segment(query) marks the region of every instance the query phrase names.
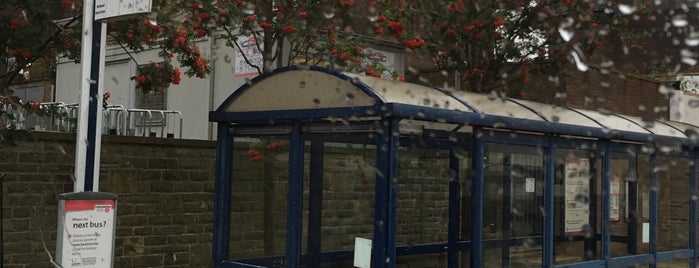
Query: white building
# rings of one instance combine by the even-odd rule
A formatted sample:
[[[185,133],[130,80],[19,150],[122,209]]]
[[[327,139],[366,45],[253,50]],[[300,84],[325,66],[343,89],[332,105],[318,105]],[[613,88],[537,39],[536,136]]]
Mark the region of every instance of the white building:
[[[183,74],[180,85],[172,85],[166,90],[164,96],[151,96],[151,98],[162,98],[161,102],[156,101],[146,106],[138,100],[142,93],[135,89],[137,83],[131,79],[136,73],[139,64],[145,64],[163,61],[158,55],[159,49],[154,49],[138,53],[130,53],[134,60],[119,46],[108,47],[106,52],[104,86],[106,92],[110,92],[109,104],[123,105],[125,109],[139,108],[180,111],[182,115],[182,138],[189,139],[215,139],[215,125],[208,122],[208,112],[215,109],[236,89],[257,75],[245,66],[242,58],[235,49],[225,45],[225,40],[208,38],[197,41],[202,56],[210,60],[209,65],[213,71],[204,79],[194,77],[190,78]],[[80,95],[80,65],[68,60],[60,60],[57,65],[55,96],[55,102],[72,103],[78,102]],[[392,67],[402,73],[403,62],[401,50],[386,48],[379,49],[367,49],[373,56],[379,55],[379,60],[384,60],[387,67]],[[249,51],[248,57],[261,57],[258,51]],[[245,46],[245,40],[240,39],[240,44]],[[173,65],[179,64],[174,60]]]

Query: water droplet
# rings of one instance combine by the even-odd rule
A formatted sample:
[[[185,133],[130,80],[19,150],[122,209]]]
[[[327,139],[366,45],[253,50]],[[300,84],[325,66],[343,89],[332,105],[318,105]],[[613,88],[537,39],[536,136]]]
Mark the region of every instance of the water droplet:
[[[672,25],[675,27],[686,27],[688,24],[686,14],[677,14],[672,17]]]
[[[324,18],[328,19],[332,19],[335,15],[335,9],[332,7],[325,7],[327,8],[323,8],[322,13],[324,17]]]
[[[590,197],[584,194],[577,194],[575,197],[575,201],[582,204],[588,204],[590,199],[588,198]]]
[[[570,27],[574,24],[574,20],[569,17],[562,21],[560,26],[558,27],[558,31],[561,37],[565,42],[569,42],[571,40],[575,33]]]
[[[255,4],[253,3],[248,2],[246,3],[245,3],[242,9],[243,13],[250,15],[254,14],[255,10]]]
[[[636,9],[637,8],[631,5],[619,3],[618,6],[619,11],[623,14],[626,15],[632,14]]]
[[[489,95],[486,97],[490,100],[493,101],[497,99],[498,97],[497,93],[495,91],[491,91]]]
[[[158,25],[157,20],[157,12],[152,12],[147,16],[148,20],[148,23],[152,25],[152,26],[156,26]]]
[[[582,226],[582,231],[586,239],[587,238],[592,238],[593,234],[593,228],[588,224],[586,224]]]
[[[527,238],[523,243],[524,246],[529,248],[534,246],[536,245],[536,241],[535,240],[531,238]]]
[[[578,51],[577,47],[576,46],[576,50],[572,51],[571,54],[573,57],[577,69],[582,72],[586,72],[589,68],[589,67],[583,54]]]
[[[373,7],[369,7],[369,8],[367,11],[367,18],[370,20],[368,21],[374,22],[378,19],[379,15],[377,9]]]
[[[600,108],[596,110],[598,111],[598,112],[604,115],[611,115],[612,113],[612,111],[610,109],[606,108]]]

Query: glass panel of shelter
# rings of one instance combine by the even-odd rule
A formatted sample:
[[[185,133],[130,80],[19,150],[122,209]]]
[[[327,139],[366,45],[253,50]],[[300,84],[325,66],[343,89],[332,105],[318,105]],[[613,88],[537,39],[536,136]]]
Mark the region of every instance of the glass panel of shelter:
[[[637,170],[637,159],[635,153],[613,153],[612,156],[610,180],[610,233],[611,237],[610,250],[611,257],[616,257],[632,255],[648,252],[648,246],[643,247],[642,234],[643,222],[640,213],[641,209],[639,196],[649,197],[647,193],[644,194],[639,188],[648,189],[646,181],[640,182],[637,176],[637,172],[648,173],[647,166],[641,165],[646,171]],[[601,169],[597,176],[601,176]],[[642,249],[645,251],[638,251]]]
[[[356,237],[372,239],[373,233],[375,159],[376,155],[376,135],[372,133],[342,133],[314,135],[314,133],[305,133],[303,210],[301,238],[303,259],[302,267],[317,267],[321,259],[320,252],[335,251],[338,259],[333,261],[333,267],[352,267],[351,259]],[[230,257],[238,262],[268,267],[283,267],[287,233],[287,207],[289,160],[289,137],[285,135],[259,135],[239,134],[234,137],[233,161],[232,165],[231,224]]]
[[[307,143],[309,154],[306,167],[311,169],[307,173],[311,176],[304,188],[304,212],[304,226],[309,226],[304,232],[304,240],[305,250],[309,255],[308,267],[318,267],[311,264],[315,261],[312,257],[313,252],[344,251],[350,254],[355,247],[355,238],[372,239],[374,222],[374,185],[376,173],[375,165],[376,153],[375,139],[372,134],[367,135],[355,133],[351,135],[347,134],[335,134],[332,141],[324,141],[320,139],[313,139]],[[315,168],[321,168],[322,172],[320,198],[314,184],[314,172]],[[332,267],[352,267],[351,258],[338,262],[333,262]],[[320,232],[313,235],[313,221],[319,221]],[[314,242],[306,237],[320,236],[320,241]],[[318,163],[314,163],[314,159],[322,160],[322,165],[318,167]],[[320,218],[314,220],[315,213],[320,213]],[[323,206],[317,208],[319,200]]]
[[[555,183],[554,250],[554,264],[561,264],[581,262],[587,260],[597,259],[600,247],[598,237],[600,226],[601,181],[596,171],[601,167],[600,156],[598,152],[591,150],[555,148]]]
[[[463,267],[469,267],[469,251],[459,245],[449,245],[451,224],[454,224],[454,242],[458,244],[468,241],[470,237],[471,203],[471,156],[468,142],[456,142],[470,139],[470,128],[410,120],[402,120],[400,127],[402,137],[399,150],[399,165],[397,218],[397,255],[396,266],[401,267],[445,267],[449,264],[450,251],[454,252],[453,258]],[[432,248],[443,248],[437,254]],[[410,252],[414,255],[405,255]],[[456,128],[458,132],[452,132]]]
[[[434,243],[444,243],[448,241],[449,219],[449,189],[451,177],[450,164],[450,153],[448,149],[432,149],[410,146],[401,148],[399,155],[399,177],[397,181],[398,190],[397,225],[396,244],[400,247],[416,249],[422,245]],[[398,267],[408,266],[413,267],[447,267],[447,254],[440,253],[403,256],[399,256],[395,262]]]
[[[689,249],[689,231],[690,223],[689,219],[690,211],[691,192],[689,171],[690,169],[690,160],[684,157],[658,156],[652,167],[658,172],[658,183],[657,187],[658,195],[658,252],[685,249]],[[689,260],[683,259],[658,263],[658,267],[688,267]]]
[[[286,227],[286,208],[288,161],[288,137],[282,136],[246,136],[234,136],[232,159],[230,241],[230,255],[232,259],[250,259],[268,256],[283,255],[285,251]],[[281,145],[272,149],[275,144]]]
[[[543,204],[543,187],[544,183],[543,166],[543,154],[541,149],[533,146],[496,144],[497,143],[486,143],[485,147],[484,168],[484,230],[484,267],[533,267],[541,265],[542,254],[541,237],[543,230],[541,205]]]

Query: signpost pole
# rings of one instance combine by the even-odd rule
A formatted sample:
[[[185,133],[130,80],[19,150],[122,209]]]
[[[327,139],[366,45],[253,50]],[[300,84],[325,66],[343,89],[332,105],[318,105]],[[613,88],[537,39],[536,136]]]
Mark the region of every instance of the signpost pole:
[[[102,120],[102,97],[105,60],[106,32],[106,23],[102,20],[126,18],[132,15],[150,12],[151,0],[124,0],[120,1],[102,0],[84,0],[83,5],[83,17],[81,55],[80,98],[76,140],[74,193],[59,194],[59,205],[56,254],[56,261],[62,267],[113,267],[113,254],[115,231],[116,195],[111,193],[98,192]]]
[[[96,137],[101,129],[96,128],[97,116],[101,111],[90,111],[95,105],[100,97],[91,95],[93,88],[98,91],[98,79],[99,70],[93,70],[93,66],[99,69],[99,59],[101,27],[95,27],[94,18],[94,0],[85,0],[83,6],[83,18],[81,50],[81,80],[78,123],[76,142],[75,166],[74,177],[75,177],[74,192],[93,191],[94,181],[96,177],[95,166],[99,166],[99,162],[95,160],[96,150]],[[95,34],[94,28],[99,28],[100,34]],[[96,44],[97,50],[96,55],[92,56]],[[92,76],[93,72],[98,75]],[[99,169],[97,168],[97,174],[98,176]],[[89,121],[93,121],[92,125]]]

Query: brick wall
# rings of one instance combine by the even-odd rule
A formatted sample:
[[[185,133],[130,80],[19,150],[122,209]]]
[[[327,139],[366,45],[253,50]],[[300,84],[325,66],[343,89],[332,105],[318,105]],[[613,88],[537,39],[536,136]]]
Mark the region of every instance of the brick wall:
[[[119,194],[115,248],[115,267],[208,267],[211,247],[215,151],[215,142],[132,137],[104,136],[102,147],[100,191]],[[2,179],[4,267],[50,267],[49,260],[55,253],[57,194],[71,192],[75,140],[71,134],[13,132],[13,145],[0,145],[0,169],[6,176]],[[258,163],[249,160],[246,150],[254,145],[237,142],[234,154],[234,175],[232,185],[231,256],[235,258],[283,254],[285,242],[287,155],[284,149],[273,153],[265,151],[265,160]],[[355,237],[372,238],[373,232],[375,154],[372,148],[346,148],[342,145],[326,146],[324,186],[322,241],[322,250],[344,250],[353,248]],[[409,149],[401,153],[404,178],[400,180],[398,241],[403,245],[446,241],[448,190],[447,151]],[[397,262],[420,267],[445,261],[445,254],[436,254],[429,258],[399,258]],[[309,157],[306,153],[306,181],[304,196],[304,252],[306,248],[308,206],[308,177]],[[461,172],[464,179],[471,173]]]
[[[115,267],[208,267],[211,247],[215,151],[214,142],[131,137],[110,137],[103,138],[100,191],[117,193],[119,197],[115,250]],[[57,194],[72,191],[74,137],[68,134],[33,133],[13,132],[15,145],[0,145],[0,174],[6,174],[2,180],[4,267],[47,267],[55,251]],[[248,158],[246,150],[251,147],[251,143],[235,143],[231,228],[231,256],[235,258],[283,254],[285,241],[287,156],[285,150],[265,153],[265,161],[255,163]],[[375,155],[372,148],[353,148],[329,144],[325,149],[322,230],[322,250],[352,249],[355,237],[371,238],[373,234],[374,168]],[[397,244],[408,245],[445,241],[447,237],[448,209],[448,152],[444,150],[428,150],[405,148],[401,150],[398,201]],[[660,196],[660,202],[660,249],[685,248],[688,223],[688,190],[685,171],[661,173]],[[421,257],[399,257],[397,263],[403,267],[444,267],[447,254],[433,254]],[[463,187],[463,230],[468,237],[470,159],[465,156],[460,176]],[[308,169],[310,156],[306,154],[306,184],[304,188],[304,252],[306,248],[308,206]],[[648,185],[647,158],[642,156],[638,172],[640,185]],[[673,166],[667,170],[674,171],[688,166],[687,161],[665,161]],[[614,234],[625,234],[625,222],[613,223]],[[614,244],[614,256],[624,255],[624,245]],[[559,249],[571,248],[582,243],[563,243]],[[647,244],[641,244],[639,231],[639,252],[647,252]],[[528,254],[521,260],[538,259],[539,254]],[[642,195],[639,190],[639,211],[642,210]],[[570,255],[583,256],[578,249]],[[491,261],[500,261],[498,255]]]
[[[209,265],[212,215],[212,202],[215,150],[213,142],[113,137],[103,138],[100,191],[117,193],[119,197],[115,250],[115,267],[205,267]],[[4,173],[2,194],[3,204],[3,242],[4,248],[3,267],[50,267],[49,258],[55,254],[57,194],[73,191],[72,179],[75,139],[69,134],[32,133],[28,138],[25,133],[15,133],[14,145],[3,144],[0,148],[0,173]]]
[[[673,92],[672,88],[667,91],[661,90],[660,83],[637,76],[625,75],[612,71],[602,71],[598,68],[592,68],[585,72],[571,72],[565,79],[565,85],[568,107],[582,108],[594,110],[607,109],[616,113],[656,119],[658,118],[669,119],[669,93]]]

